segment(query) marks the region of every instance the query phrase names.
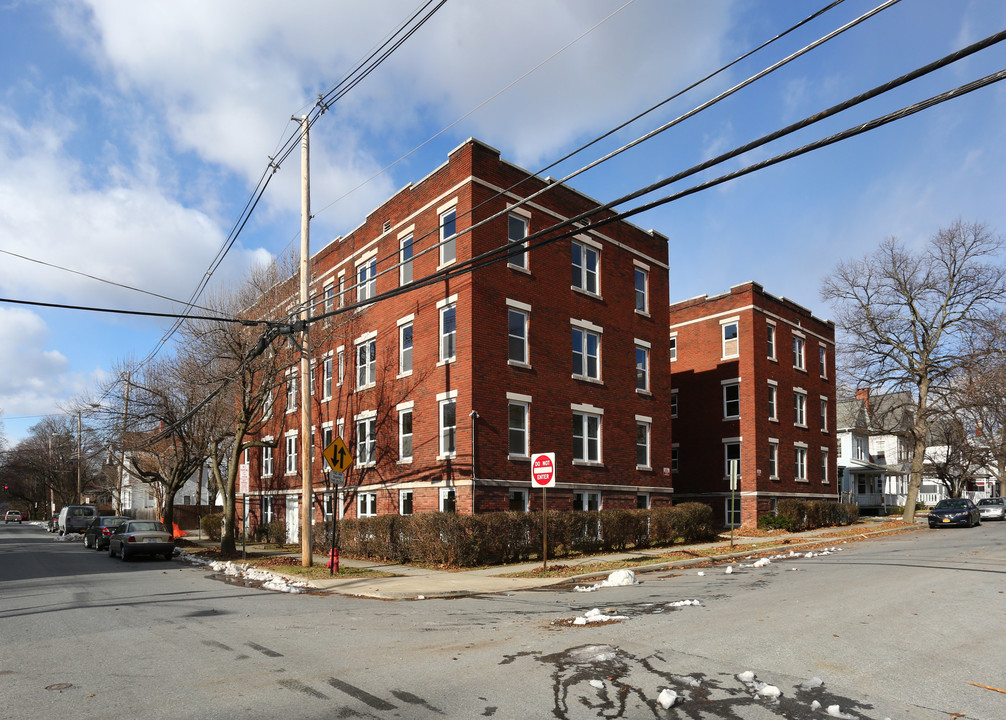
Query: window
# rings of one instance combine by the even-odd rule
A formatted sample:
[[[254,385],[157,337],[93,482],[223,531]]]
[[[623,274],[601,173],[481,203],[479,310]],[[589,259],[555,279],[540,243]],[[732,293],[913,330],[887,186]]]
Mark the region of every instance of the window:
[[[313,396],[315,395],[316,383],[316,363],[313,359],[310,364],[309,371],[309,387],[310,395]]]
[[[636,390],[642,392],[649,392],[649,348],[637,344],[635,347],[635,365],[636,375],[635,379],[636,385]]]
[[[649,418],[641,418],[637,416],[636,421],[636,463],[637,469],[650,469],[650,433],[651,423]]]
[[[400,407],[399,412],[399,462],[411,462],[413,457],[413,407]]]
[[[377,515],[377,492],[360,492],[357,496],[357,513],[358,517],[373,517]]]
[[[323,399],[329,399],[332,397],[333,369],[333,359],[331,355],[327,355],[322,362],[322,369]]]
[[[521,489],[509,489],[508,506],[508,510],[512,512],[526,512],[528,508],[527,497],[527,490]]]
[[[823,346],[819,346],[819,355],[820,373],[820,377],[827,378],[827,349]]]
[[[778,479],[778,443],[770,440],[768,451],[768,467],[769,477],[773,479]]]
[[[344,350],[341,346],[337,351],[338,365],[338,385],[340,386],[343,384],[345,376],[345,354]]]
[[[821,447],[821,472],[822,484],[829,484],[830,481],[829,476],[829,452],[828,448]]]
[[[357,268],[358,279],[357,290],[357,302],[363,302],[373,298],[376,294],[376,277],[377,259],[375,257],[363,262]]]
[[[590,412],[577,411],[573,413],[573,461],[580,462],[601,463],[601,415]]]
[[[726,523],[728,526],[737,527],[741,525],[741,504],[739,498],[727,497],[725,500],[725,507]]]
[[[457,500],[456,491],[454,488],[440,488],[440,511],[443,512],[452,513],[456,512],[456,504]]]
[[[326,522],[330,522],[334,519],[336,508],[337,497],[336,493],[326,493],[322,495],[322,506],[323,520]]]
[[[737,357],[739,353],[738,326],[738,320],[721,321],[722,347],[722,358]]]
[[[440,225],[440,265],[445,265],[456,261],[456,208],[452,208],[441,214],[439,219]]]
[[[730,478],[732,463],[735,463],[737,477],[740,478],[741,444],[735,441],[724,442],[724,478]]]
[[[286,413],[294,412],[297,408],[297,400],[298,396],[297,387],[297,370],[290,370],[285,374],[287,375],[286,392]]]
[[[456,359],[456,305],[452,303],[441,308],[440,313],[440,362],[448,362]]]
[[[263,399],[262,419],[266,420],[271,417],[275,400],[274,390],[271,388]]]
[[[508,362],[528,365],[528,315],[525,311],[513,308],[508,308]]]
[[[777,387],[771,383],[768,387],[768,419],[771,421],[778,421],[777,408]]]
[[[573,241],[571,245],[572,251],[572,287],[594,295],[599,295],[598,271],[599,261],[599,250],[582,242]]]
[[[298,438],[295,432],[285,436],[285,473],[288,475],[297,473],[297,452]]]
[[[802,392],[796,391],[794,394],[794,421],[795,425],[805,427],[806,425],[806,395]]]
[[[801,370],[805,370],[805,342],[804,338],[797,336],[793,336],[793,367]]]
[[[600,380],[599,363],[600,334],[578,327],[572,327],[573,375],[578,378],[596,380]]]
[[[637,266],[634,270],[635,311],[646,314],[648,311],[648,270]]]
[[[413,490],[399,490],[399,514],[405,516],[412,515],[414,512],[413,497],[414,499]]]
[[[274,473],[274,447],[262,447],[262,462],[261,473],[262,477],[272,477]],[[271,438],[264,438],[264,440],[271,440]]]
[[[327,448],[333,441],[333,429],[331,423],[325,423],[322,428],[322,449]]]
[[[356,348],[357,360],[356,364],[357,372],[357,390],[364,389],[376,385],[376,338],[371,338],[359,343]]]
[[[671,391],[670,411],[672,419],[678,417],[678,403],[679,393],[677,389]]]
[[[508,451],[510,456],[523,457],[529,456],[528,429],[529,405],[525,402],[510,400],[508,404]]]
[[[649,494],[642,493],[637,495],[637,509],[641,509],[645,510],[650,508],[650,498]]]
[[[776,328],[773,323],[769,323],[766,328],[767,354],[768,359],[775,360],[776,358]]]
[[[512,213],[508,216],[508,243],[521,243],[528,234],[528,220],[520,215]],[[519,251],[513,250],[508,259],[508,266],[526,270],[527,268],[527,254],[526,250]]]
[[[673,443],[671,449],[671,469],[672,473],[677,473],[679,466],[679,444]]]
[[[828,432],[828,400],[824,397],[820,397],[820,412],[821,432]]]
[[[439,415],[440,429],[439,436],[440,440],[439,451],[440,458],[456,457],[456,397],[448,397],[439,401]]]
[[[574,492],[574,503],[573,508],[575,511],[590,512],[595,512],[600,510],[601,504],[601,500],[600,493],[594,492]]]
[[[340,273],[338,280],[339,289],[338,294],[338,304],[340,308],[345,307],[345,275]]]
[[[356,417],[356,463],[361,466],[372,465],[376,462],[376,412],[362,414]]]
[[[406,375],[411,374],[413,367],[413,323],[410,321],[401,324],[399,327],[399,342],[400,352],[399,375]]]
[[[273,505],[273,497],[262,496],[261,500],[262,516],[262,523],[270,523],[274,521],[275,517]]]
[[[670,335],[669,343],[670,357],[670,361],[673,362],[677,360],[677,334],[675,333]]]
[[[324,286],[323,294],[324,300],[323,309],[326,314],[332,312],[334,309],[334,301],[335,291],[333,283],[330,283]]]
[[[807,451],[806,447],[799,447],[795,447],[795,479],[798,481],[807,481],[806,470]]]
[[[413,281],[413,271],[414,239],[413,234],[410,232],[400,239],[400,285],[407,285]]]
[[[740,402],[739,383],[735,382],[730,382],[723,385],[723,407],[724,419],[735,419],[740,417]]]

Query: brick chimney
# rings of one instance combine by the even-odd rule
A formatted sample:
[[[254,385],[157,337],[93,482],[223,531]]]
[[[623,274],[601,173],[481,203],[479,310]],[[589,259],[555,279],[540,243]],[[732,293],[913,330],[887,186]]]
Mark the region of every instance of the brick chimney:
[[[856,390],[856,399],[863,402],[868,411],[870,407],[869,403],[870,399],[870,390],[867,386],[867,388],[860,388]]]

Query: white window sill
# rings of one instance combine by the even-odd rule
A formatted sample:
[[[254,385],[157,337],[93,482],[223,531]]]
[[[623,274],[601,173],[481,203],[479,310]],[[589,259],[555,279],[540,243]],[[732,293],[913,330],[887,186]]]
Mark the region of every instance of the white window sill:
[[[435,461],[444,461],[450,459],[456,459],[457,456],[456,453],[452,453],[448,454],[441,454],[436,456]]]
[[[635,309],[634,312],[638,315],[649,318],[650,317],[650,313],[649,312],[645,310]]]
[[[457,360],[456,356],[449,358],[440,360],[436,366],[439,367],[453,363]]]
[[[412,457],[404,459],[401,459],[397,461],[396,462],[397,465],[410,465],[414,462]]]
[[[769,478],[771,480],[777,481],[781,479],[780,478],[778,475],[770,475]]]
[[[531,369],[532,366],[528,363],[512,360],[508,360],[507,364],[512,367],[516,367],[524,369]]]
[[[768,418],[768,422],[779,423],[779,419],[776,417],[772,417]]]
[[[321,400],[323,402],[329,402],[333,399],[331,394],[322,397]]]
[[[678,418],[678,414],[676,413],[672,414],[669,416],[673,419],[677,419]]]
[[[438,271],[453,265],[458,261],[454,258],[443,262],[437,266],[436,270]]]
[[[778,361],[777,357],[773,356],[769,356],[768,358],[767,356],[767,360],[771,362],[778,363]]]
[[[640,465],[636,464],[636,470],[639,471],[643,471],[652,472],[653,467],[646,465]]]
[[[376,381],[362,386],[359,386],[354,389],[354,392],[359,392],[367,390],[376,387]]]
[[[737,359],[739,358],[739,354],[735,354],[733,355],[725,356],[721,356],[720,361],[724,361],[728,360]]]
[[[275,476],[271,473],[269,474],[265,474],[261,475],[261,478],[264,479],[270,479],[274,477]]]
[[[603,299],[601,295],[575,286],[571,286],[571,290],[579,294],[595,300],[601,300]]]
[[[298,474],[296,470],[292,471],[286,471],[284,475],[284,477],[290,477],[295,476]]]
[[[808,373],[805,367],[802,367],[794,366],[793,369],[804,373]]]
[[[794,427],[802,428],[803,429],[807,429],[808,426],[804,423],[794,423]]]
[[[604,466],[603,462],[597,461],[578,460],[574,459],[572,463],[574,466],[603,468]]]
[[[821,481],[823,485],[830,485],[830,480],[826,479],[825,479]]]
[[[809,480],[806,478],[794,478],[794,481],[798,483],[809,484]]]
[[[413,374],[413,370],[408,371],[401,373],[399,373],[396,377],[396,379],[402,379],[408,377],[409,377]]]
[[[572,374],[571,377],[572,379],[590,383],[598,385],[603,385],[603,380],[591,378],[586,376]]]
[[[650,390],[646,389],[642,389],[636,388],[635,392],[638,395],[648,396],[652,396],[652,392]]]
[[[365,463],[356,463],[356,467],[359,468],[371,468],[376,467],[376,462],[367,462]]]
[[[517,454],[508,454],[508,459],[512,461],[526,462],[530,462],[531,459],[529,455]]]
[[[507,267],[512,270],[525,274],[529,275],[531,274],[529,269],[525,267],[518,265],[508,263]]]
[[[724,422],[731,421],[736,421],[741,419],[741,418],[740,414],[736,416],[725,416],[723,419]]]

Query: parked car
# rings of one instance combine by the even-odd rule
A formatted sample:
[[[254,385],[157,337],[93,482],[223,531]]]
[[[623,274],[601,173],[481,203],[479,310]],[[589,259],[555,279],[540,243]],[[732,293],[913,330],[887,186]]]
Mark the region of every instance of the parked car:
[[[980,514],[982,520],[988,520],[997,519],[1001,521],[1006,520],[1006,499],[999,497],[994,498],[983,498],[979,500],[977,504]]]
[[[60,513],[58,521],[58,530],[60,535],[65,535],[69,533],[83,533],[93,518],[99,514],[96,507],[88,505],[68,505],[63,507]]]
[[[108,552],[110,557],[118,556],[124,561],[140,555],[162,556],[169,561],[173,555],[175,547],[172,535],[161,522],[144,520],[130,520],[115,528],[109,537]]]
[[[22,523],[22,516],[20,511],[14,510],[8,510],[5,515],[5,524],[12,522]]]
[[[928,522],[930,528],[954,525],[972,527],[981,523],[981,515],[979,509],[971,500],[964,498],[952,498],[939,501],[935,507],[929,511]]]
[[[120,516],[99,516],[90,523],[84,532],[83,543],[85,548],[92,548],[96,550],[105,550],[108,546],[108,541],[114,529],[125,522],[129,521],[130,517]]]
[[[58,523],[59,515],[57,514],[52,516],[50,520],[48,520],[46,525],[48,532],[53,533],[58,532]]]

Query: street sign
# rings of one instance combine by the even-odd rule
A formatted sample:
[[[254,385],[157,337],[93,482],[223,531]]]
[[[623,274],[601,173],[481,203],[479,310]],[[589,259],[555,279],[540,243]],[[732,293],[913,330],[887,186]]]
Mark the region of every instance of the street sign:
[[[239,465],[239,492],[246,495],[249,491],[250,479],[250,465],[246,463]]]
[[[330,445],[325,448],[323,452],[324,457],[333,471],[344,474],[353,463],[353,459],[342,438],[337,436]]]
[[[555,453],[538,453],[532,455],[532,464],[531,473],[533,486],[543,488],[555,486]]]
[[[333,471],[329,471],[329,481],[338,487],[341,487],[345,485],[345,473]]]

